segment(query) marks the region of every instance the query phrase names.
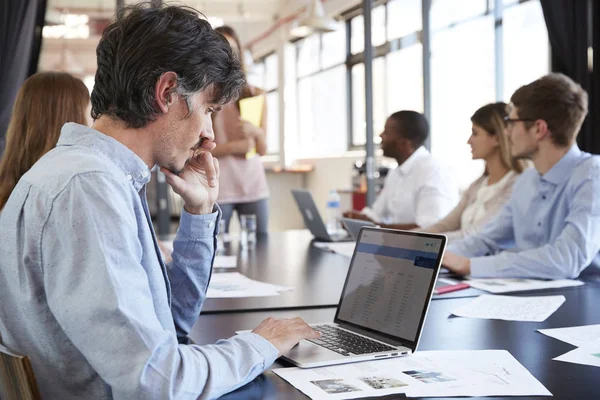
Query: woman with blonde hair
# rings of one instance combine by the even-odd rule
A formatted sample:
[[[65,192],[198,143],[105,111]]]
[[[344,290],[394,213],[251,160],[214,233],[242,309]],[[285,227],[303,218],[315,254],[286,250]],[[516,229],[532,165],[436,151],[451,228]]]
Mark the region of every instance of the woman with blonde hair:
[[[485,170],[483,175],[470,185],[457,206],[444,218],[435,224],[420,231],[446,234],[450,240],[455,240],[477,233],[486,224],[494,218],[511,196],[513,185],[519,174],[527,167],[526,161],[514,159],[510,154],[509,141],[505,133],[507,112],[507,105],[501,102],[486,105],[477,110],[471,118],[472,126],[472,133],[467,143],[471,146],[473,159],[481,159],[485,161]]]
[[[29,77],[24,83],[17,94],[11,119],[6,134],[6,146],[0,164],[0,210],[2,210],[15,186],[22,176],[46,153],[56,146],[62,126],[68,122],[74,122],[85,125],[89,125],[88,109],[90,102],[88,89],[81,80],[63,72],[40,72]]]

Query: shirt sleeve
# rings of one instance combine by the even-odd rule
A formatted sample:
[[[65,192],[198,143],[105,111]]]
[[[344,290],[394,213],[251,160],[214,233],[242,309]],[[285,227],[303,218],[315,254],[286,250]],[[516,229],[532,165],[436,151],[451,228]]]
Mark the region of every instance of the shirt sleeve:
[[[415,208],[415,223],[421,227],[432,225],[447,215],[447,214],[456,204],[458,197],[456,193],[452,193],[455,189],[453,185],[443,181],[442,175],[436,170],[429,170],[422,180],[424,184],[416,191],[414,200]]]
[[[205,299],[215,255],[217,227],[220,216],[220,209],[216,205],[213,214],[201,215],[191,215],[182,208],[179,228],[173,243],[172,259],[167,268],[169,278],[171,286],[171,308],[179,342],[184,343],[188,342],[187,336],[198,317]]]
[[[387,175],[385,181],[384,185],[376,199],[371,207],[365,207],[360,211],[376,223],[384,222],[393,222],[389,220],[389,211],[387,208],[387,197],[390,196],[392,175],[396,171],[390,170]]]
[[[500,191],[487,203],[487,207],[484,216],[476,222],[471,225],[465,226],[460,226],[460,229],[447,233],[448,239],[452,241],[458,240],[464,237],[472,236],[479,232],[496,217],[502,208],[510,199],[512,192],[512,182]],[[477,189],[478,188],[474,188],[474,195]],[[463,213],[467,206],[466,203],[464,208]]]
[[[460,232],[461,224],[461,217],[464,210],[467,206],[468,198],[471,187],[462,197],[458,205],[449,213],[442,219],[436,223],[423,229],[424,232],[437,233],[444,233],[446,234],[455,232]]]
[[[161,288],[152,287],[149,277],[142,264],[143,250],[138,237],[138,224],[132,205],[137,194],[109,174],[94,173],[75,177],[54,200],[40,240],[45,293],[49,307],[67,338],[87,360],[93,369],[109,386],[115,399],[189,399],[218,397],[250,381],[270,366],[277,356],[277,349],[260,336],[250,333],[238,336],[207,346],[185,345],[179,343],[172,323],[159,319],[154,302],[161,297],[152,294]]]
[[[490,257],[477,257],[471,259],[471,276],[476,277],[523,277],[553,279],[575,279],[589,265],[600,250],[600,180],[599,167],[595,164],[593,172],[580,181],[568,195],[572,200],[565,222],[564,228],[554,241],[543,246],[514,253],[506,252]]]
[[[509,201],[495,218],[478,233],[474,235],[462,239],[448,246],[448,251],[450,251],[466,257],[472,257],[487,256],[495,254],[504,249],[509,248],[514,246],[514,234],[511,202]]]

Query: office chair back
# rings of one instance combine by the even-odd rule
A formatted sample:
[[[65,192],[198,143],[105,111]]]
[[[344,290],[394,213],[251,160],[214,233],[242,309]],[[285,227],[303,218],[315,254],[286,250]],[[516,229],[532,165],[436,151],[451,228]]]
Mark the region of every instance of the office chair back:
[[[0,400],[37,400],[41,399],[31,364],[28,357],[14,352],[2,344],[2,340],[0,335]]]

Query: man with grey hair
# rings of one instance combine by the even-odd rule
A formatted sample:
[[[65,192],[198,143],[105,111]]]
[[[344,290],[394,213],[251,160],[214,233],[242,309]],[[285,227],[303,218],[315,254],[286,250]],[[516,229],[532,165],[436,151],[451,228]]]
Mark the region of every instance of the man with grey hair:
[[[107,27],[97,48],[98,66],[92,98],[92,114],[95,120],[92,128],[71,123],[64,126],[57,147],[42,157],[18,183],[0,216],[0,330],[5,346],[30,357],[42,397],[60,399],[127,399],[216,398],[252,380],[300,340],[319,336],[301,319],[279,320],[268,318],[253,331],[207,346],[188,345],[187,335],[199,315],[210,278],[220,211],[217,205],[219,165],[209,152],[215,147],[210,115],[226,102],[236,98],[244,82],[241,64],[226,40],[192,9],[174,6],[152,7],[147,3],[120,10],[116,21]],[[146,201],[145,188],[154,165],[159,165],[175,192],[182,197],[184,205],[170,264],[165,265],[160,256]]]

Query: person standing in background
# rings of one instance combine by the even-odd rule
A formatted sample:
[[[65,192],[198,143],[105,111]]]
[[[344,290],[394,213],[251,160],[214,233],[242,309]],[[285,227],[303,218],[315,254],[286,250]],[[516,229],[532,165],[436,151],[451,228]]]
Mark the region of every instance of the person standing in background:
[[[220,189],[218,201],[222,211],[222,217],[225,221],[225,228],[228,233],[230,220],[234,210],[240,215],[245,214],[255,214],[257,221],[257,233],[268,233],[268,203],[269,191],[265,171],[259,156],[265,155],[267,150],[266,135],[266,107],[263,108],[261,126],[258,127],[247,121],[241,119],[239,100],[265,94],[262,90],[246,83],[238,101],[234,101],[224,105],[220,111],[213,115],[213,126],[217,147],[212,151],[212,155],[218,159],[220,164]],[[239,38],[233,29],[227,26],[223,26],[215,29],[226,38],[244,65],[244,58]]]
[[[509,200],[514,182],[527,165],[525,161],[511,158],[509,140],[505,133],[507,112],[507,105],[501,102],[486,105],[478,109],[471,118],[472,126],[472,133],[467,143],[471,146],[472,158],[485,160],[485,171],[483,175],[470,185],[458,204],[445,218],[433,225],[425,228],[422,232],[437,233],[444,233],[451,241],[474,234],[480,231],[482,227],[495,217],[503,206]]]
[[[61,128],[66,122],[75,122],[82,125],[91,125],[89,92],[83,81],[67,73],[61,72],[41,72],[31,76],[24,82],[17,95],[8,129],[6,135],[6,146],[4,154],[0,162],[0,210],[2,210],[18,181],[42,156],[55,147],[59,137]]]

